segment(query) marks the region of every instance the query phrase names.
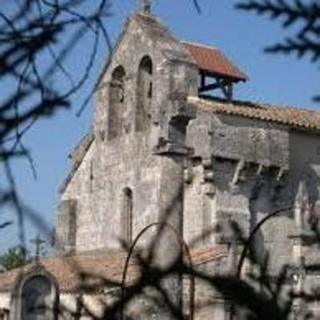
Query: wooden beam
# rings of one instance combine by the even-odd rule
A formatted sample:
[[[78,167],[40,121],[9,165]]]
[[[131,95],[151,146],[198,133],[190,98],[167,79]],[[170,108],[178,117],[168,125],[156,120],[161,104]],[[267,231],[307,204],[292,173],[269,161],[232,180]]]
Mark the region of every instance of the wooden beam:
[[[233,86],[232,82],[231,82],[227,80],[221,81],[223,80],[218,80],[220,84],[220,87],[224,95],[227,100],[232,100],[233,96]]]
[[[205,91],[214,90],[220,88],[229,84],[230,83],[229,80],[222,79],[216,78],[215,79],[215,83],[207,84],[207,86],[204,82],[204,86],[202,83],[201,86],[199,89],[199,91],[203,92]]]
[[[202,86],[199,88],[199,92],[204,92],[214,90],[220,88],[220,84],[216,83],[212,83],[214,84],[210,84],[208,85]]]
[[[231,83],[230,82],[227,86],[227,97],[225,97],[229,100],[232,100],[233,98],[233,84]]]
[[[206,75],[204,73],[200,73],[201,81],[201,88],[206,86]]]
[[[227,79],[215,78],[216,82],[210,84],[206,84],[206,76],[208,76],[204,73],[200,73],[201,79],[201,85],[198,91],[201,93],[218,89],[222,89],[221,90],[225,98],[229,100],[232,100],[233,96],[233,82],[229,79]]]
[[[220,85],[220,88],[222,91],[226,99],[229,99],[228,96],[227,84],[219,80],[218,81]]]

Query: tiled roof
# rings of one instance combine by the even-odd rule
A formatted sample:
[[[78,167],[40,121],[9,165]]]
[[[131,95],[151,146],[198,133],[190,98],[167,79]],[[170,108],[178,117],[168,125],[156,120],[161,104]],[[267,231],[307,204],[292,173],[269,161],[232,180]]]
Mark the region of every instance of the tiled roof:
[[[217,245],[218,246],[208,248],[195,250],[191,251],[191,255],[192,261],[194,265],[195,266],[209,262],[220,258],[226,256],[226,252],[224,251]]]
[[[182,42],[185,47],[191,54],[195,60],[200,70],[206,71],[213,74],[231,78],[236,81],[246,81],[248,78],[244,72],[243,72],[228,59],[223,52],[218,49],[211,47],[209,47],[198,44],[186,42]]]
[[[90,253],[67,257],[55,257],[42,259],[38,264],[34,263],[0,274],[0,291],[9,291],[14,288],[17,280],[22,276],[35,271],[38,267],[43,268],[52,275],[54,276],[58,283],[60,292],[70,293],[79,291],[80,288],[85,291],[98,293],[102,289],[118,287],[121,282],[123,269],[125,264],[126,256],[126,252],[106,251],[97,253]],[[191,255],[194,265],[198,265],[207,262],[224,257],[225,253],[218,247],[192,251]],[[138,275],[139,269],[137,262],[133,259],[129,265],[126,284],[131,284]]]
[[[249,102],[234,101],[230,102],[222,99],[214,98],[207,99],[196,97],[188,97],[188,101],[196,105],[202,110],[211,112],[231,115],[277,123],[289,126],[289,127],[298,129],[315,130],[320,130],[320,112],[306,109],[302,109],[268,105]]]

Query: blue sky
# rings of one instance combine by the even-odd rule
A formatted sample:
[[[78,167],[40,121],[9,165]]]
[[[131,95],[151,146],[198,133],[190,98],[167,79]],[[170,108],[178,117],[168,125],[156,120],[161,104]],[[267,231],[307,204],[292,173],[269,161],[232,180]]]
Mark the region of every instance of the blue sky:
[[[275,56],[263,53],[263,49],[267,44],[271,44],[280,39],[286,34],[281,28],[279,24],[257,16],[238,11],[233,7],[237,0],[200,0],[202,11],[201,16],[197,13],[190,0],[157,0],[154,6],[154,11],[179,39],[197,42],[218,47],[222,50],[243,70],[249,75],[250,79],[248,83],[239,85],[235,92],[235,97],[241,99],[274,104],[313,108],[319,107],[311,100],[312,95],[319,93],[319,69],[307,60],[302,61],[292,57]],[[21,196],[26,203],[35,210],[44,221],[49,229],[53,228],[59,198],[58,189],[69,170],[68,154],[84,134],[90,129],[94,107],[94,101],[88,105],[81,117],[76,117],[76,112],[86,96],[107,58],[108,53],[105,45],[101,43],[98,55],[89,80],[83,88],[72,100],[72,109],[68,111],[61,111],[52,119],[39,121],[26,136],[24,141],[26,145],[30,147],[37,169],[37,179],[35,180],[26,161],[19,161],[14,164],[14,172]],[[113,0],[112,14],[107,21],[107,29],[114,43],[128,14],[136,11],[136,0]],[[77,73],[85,63],[88,53],[90,39],[85,38],[83,42],[78,46],[66,63],[66,68],[72,73]],[[15,224],[1,231],[3,240],[0,246],[0,250],[18,244],[17,225]],[[26,220],[25,227],[27,241],[41,231],[34,223]],[[9,210],[0,216],[0,223],[11,218],[13,212]],[[57,78],[58,85],[67,85],[66,80]]]

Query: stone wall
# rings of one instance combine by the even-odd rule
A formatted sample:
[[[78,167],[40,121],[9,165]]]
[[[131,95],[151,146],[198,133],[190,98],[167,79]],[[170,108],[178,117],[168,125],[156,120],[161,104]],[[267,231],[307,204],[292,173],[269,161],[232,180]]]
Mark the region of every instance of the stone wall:
[[[294,263],[293,244],[293,236],[300,232],[303,224],[307,224],[308,214],[301,212],[302,202],[307,202],[310,210],[317,208],[319,199],[319,162],[320,158],[318,137],[313,134],[290,129],[284,126],[251,119],[245,119],[232,116],[216,115],[205,112],[199,111],[196,119],[191,122],[188,128],[187,140],[188,146],[194,149],[193,159],[189,163],[186,168],[185,206],[184,211],[185,238],[190,242],[208,229],[213,232],[202,243],[207,244],[219,242],[230,241],[229,231],[225,228],[229,221],[236,221],[246,237],[255,225],[269,213],[283,209],[277,216],[266,223],[258,233],[255,240],[258,252],[270,251],[270,265],[275,273],[284,265],[288,263]],[[222,232],[216,234],[215,229],[216,224],[224,227]]]
[[[301,235],[320,211],[320,143],[317,135],[291,129],[276,123],[201,111],[187,102],[186,96],[197,94],[198,70],[193,61],[182,46],[157,19],[148,15],[137,14],[129,19],[109,61],[98,92],[94,128],[94,139],[80,161],[73,162],[76,167],[66,184],[62,196],[62,203],[76,202],[76,211],[74,219],[62,205],[59,213],[57,233],[65,248],[71,248],[79,252],[107,247],[120,248],[122,239],[134,238],[145,226],[162,220],[166,211],[173,212],[169,221],[192,247],[210,246],[219,243],[230,245],[235,242],[234,233],[230,226],[230,222],[236,222],[245,237],[270,213],[281,209],[278,215],[267,222],[255,236],[254,245],[257,256],[263,263],[266,252],[270,251],[270,266],[272,273],[277,274],[285,263],[298,263],[309,250]],[[166,233],[163,242],[159,242],[161,262],[167,262],[179,252],[172,244],[176,241],[171,233]],[[132,205],[124,207],[124,190],[130,190]],[[142,79],[141,66],[146,58],[149,62]],[[143,237],[139,244],[146,244],[154,232]],[[124,211],[131,209],[132,218],[126,220]],[[209,307],[204,309],[202,318],[211,311]],[[130,221],[132,231],[122,226]],[[116,131],[112,121],[117,118]]]
[[[98,95],[94,131],[94,141],[90,146],[66,187],[61,201],[70,200],[77,202],[75,246],[78,252],[105,247],[119,247],[122,227],[123,191],[126,187],[132,191],[133,201],[132,238],[148,224],[159,220],[159,209],[161,205],[161,192],[170,192],[171,182],[166,188],[160,188],[164,160],[163,155],[168,156],[187,151],[184,145],[184,135],[187,134],[186,146],[194,150],[191,158],[185,152],[184,169],[184,238],[190,243],[204,233],[208,233],[206,237],[196,242],[195,246],[205,246],[230,240],[230,231],[227,226],[232,219],[242,227],[245,236],[268,213],[283,208],[288,210],[266,224],[258,235],[260,245],[265,244],[270,247],[277,243],[274,254],[278,261],[289,261],[292,250],[292,241],[288,235],[296,234],[303,223],[297,216],[301,215],[301,201],[307,197],[312,206],[318,201],[320,171],[319,166],[318,138],[310,134],[290,130],[286,127],[274,123],[198,111],[196,119],[191,121],[185,133],[183,128],[192,117],[191,108],[182,98],[186,95],[196,93],[198,75],[192,60],[185,52],[180,43],[153,17],[136,15],[129,20],[108,64],[107,72],[102,79]],[[120,66],[124,69],[122,122],[124,127],[119,137],[113,139],[108,136],[110,92],[113,71]],[[152,69],[146,81],[152,81],[152,98],[148,103],[144,116],[150,123],[142,129],[136,127],[137,107],[141,100],[138,77],[141,61],[146,56],[151,59]],[[73,239],[66,235],[66,225],[58,227],[62,238]],[[223,231],[217,232],[217,225],[223,226]]]
[[[166,157],[179,153],[185,154],[184,140],[187,121],[193,116],[185,102],[176,100],[196,92],[198,72],[192,60],[180,43],[173,38],[166,28],[162,26],[156,18],[139,14],[129,19],[122,35],[114,50],[106,72],[100,83],[100,89],[97,95],[97,103],[94,130],[94,141],[90,146],[77,169],[66,185],[62,197],[62,201],[71,200],[77,201],[76,234],[76,251],[78,252],[106,247],[120,247],[122,225],[123,191],[128,187],[132,192],[133,209],[132,226],[132,238],[148,224],[158,221],[162,205],[162,199],[166,193],[171,194],[170,185],[174,185],[175,181],[168,181],[168,185],[164,188],[159,185],[165,170]],[[110,136],[108,128],[112,117],[110,105],[111,83],[114,77],[114,73],[120,66],[124,70],[121,74],[121,92],[117,113],[121,126],[117,135]],[[150,59],[152,70],[148,70],[148,79],[141,82],[149,87],[149,91],[138,89],[139,67],[146,58]],[[141,117],[141,104],[141,96],[145,94],[152,95],[145,106],[144,119],[149,125],[137,127],[137,117]],[[58,225],[57,235],[66,238],[62,225]],[[64,215],[60,212],[58,220]]]

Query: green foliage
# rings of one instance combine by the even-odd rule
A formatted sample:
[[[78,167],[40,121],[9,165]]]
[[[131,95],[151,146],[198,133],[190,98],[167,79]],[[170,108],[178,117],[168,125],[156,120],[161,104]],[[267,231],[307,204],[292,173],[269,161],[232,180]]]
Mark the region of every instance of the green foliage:
[[[30,261],[29,256],[29,254],[26,248],[22,246],[15,246],[17,247],[10,248],[6,253],[1,256],[0,257],[0,264],[1,272],[4,272],[24,265]]]

